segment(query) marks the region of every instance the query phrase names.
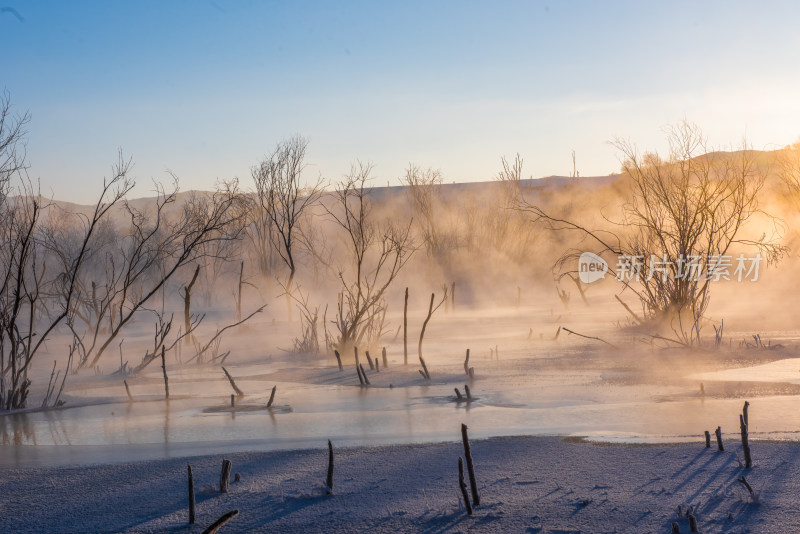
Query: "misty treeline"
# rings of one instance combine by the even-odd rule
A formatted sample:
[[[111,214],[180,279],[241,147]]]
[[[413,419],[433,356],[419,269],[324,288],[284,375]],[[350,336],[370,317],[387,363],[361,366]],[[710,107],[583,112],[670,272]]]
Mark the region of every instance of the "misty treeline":
[[[197,329],[205,315],[196,310],[230,308],[225,288],[235,297],[230,325],[244,321],[279,296],[287,306],[272,306],[273,316],[282,307],[288,319],[298,311],[299,323],[295,350],[322,351],[334,347],[377,346],[390,329],[386,316],[390,289],[413,256],[423,259],[438,287],[455,280],[460,249],[493,259],[517,256],[521,263],[527,247],[517,238],[523,219],[486,206],[486,198],[469,199],[455,210],[442,195],[440,174],[410,166],[405,178],[409,195],[373,189],[374,169],[370,163],[355,162],[350,172],[332,185],[303,177],[307,141],[299,136],[286,139],[254,166],[246,184],[236,179],[219,182],[213,192],[180,193],[178,177],[171,175],[167,183],[155,185],[155,198],[133,200],[132,162],[120,153],[92,206],[72,206],[42,197],[35,179],[29,176],[24,143],[30,115],[16,113],[6,92],[0,102],[0,228],[5,242],[1,254],[3,282],[0,294],[0,410],[28,408],[34,361],[54,359],[49,384],[38,384],[42,407],[57,405],[68,374],[94,368],[104,359],[114,362],[119,348],[119,370],[123,376],[142,371],[165,350],[193,344],[195,353],[183,362],[214,360],[223,328],[209,340],[198,340]],[[138,362],[123,362],[122,345],[132,323],[151,323],[153,343]],[[302,287],[299,278],[312,288],[326,287],[327,298]],[[243,301],[256,310],[243,318]],[[173,317],[185,307],[185,322]]]
[[[311,176],[306,162],[307,140],[298,136],[284,139],[252,166],[250,177],[219,182],[213,191],[180,193],[178,176],[155,186],[155,198],[133,199],[132,162],[120,154],[91,206],[71,206],[43,198],[27,170],[24,140],[30,116],[14,113],[7,93],[0,102],[0,227],[4,241],[0,263],[4,280],[0,292],[0,410],[29,407],[32,363],[44,368],[54,360],[48,384],[37,384],[42,407],[57,405],[68,374],[119,358],[119,375],[140,373],[166,350],[190,350],[177,364],[221,362],[228,355],[220,350],[221,337],[269,305],[271,316],[286,319],[296,338],[290,350],[304,352],[352,351],[352,346],[376,350],[399,330],[387,312],[400,313],[405,286],[421,296],[457,290],[460,303],[487,294],[499,305],[519,304],[521,287],[536,288],[565,302],[571,290],[587,293],[575,275],[574,253],[585,248],[604,255],[660,252],[671,255],[726,253],[737,246],[753,247],[774,261],[786,250],[770,235],[751,237],[747,225],[757,219],[775,223],[757,204],[769,171],[761,153],[745,150],[727,155],[708,152],[698,131],[688,126],[673,132],[670,156],[639,155],[629,143],[616,144],[624,158],[623,173],[586,188],[577,177],[549,187],[523,177],[523,160],[501,160],[495,181],[479,184],[446,184],[439,169],[409,164],[401,178],[403,188],[377,187],[375,168],[369,162],[355,161],[347,174],[333,181]],[[642,321],[666,319],[683,341],[697,341],[710,294],[708,283],[655,282],[621,284],[642,303]],[[133,323],[152,325],[152,341],[138,362],[123,361],[123,342]],[[227,326],[206,337],[198,329],[209,311],[227,317]],[[789,157],[781,167],[785,185],[798,178]]]

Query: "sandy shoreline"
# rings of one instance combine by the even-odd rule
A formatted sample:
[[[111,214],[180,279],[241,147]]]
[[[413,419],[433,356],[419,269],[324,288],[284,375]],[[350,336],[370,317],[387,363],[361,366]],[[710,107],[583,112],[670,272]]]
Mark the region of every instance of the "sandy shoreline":
[[[457,460],[464,450],[460,442],[361,448],[336,448],[334,496],[323,495],[327,458],[325,449],[271,452],[249,452],[226,455],[241,478],[226,495],[216,492],[222,455],[80,467],[0,469],[0,530],[7,532],[200,532],[226,511],[238,509],[241,513],[220,532],[273,531],[381,532],[400,531],[454,532],[669,532],[671,523],[678,522],[682,532],[689,532],[688,519],[677,516],[677,507],[693,506],[702,532],[787,532],[800,530],[800,511],[795,504],[800,482],[800,443],[753,442],[754,468],[740,469],[737,459],[738,444],[730,442],[723,453],[700,444],[600,446],[573,438],[541,437],[475,439],[472,446],[481,501],[471,518],[462,510],[457,483]],[[197,496],[197,524],[188,526],[186,463],[193,466]],[[757,493],[756,503],[736,479],[744,475]]]

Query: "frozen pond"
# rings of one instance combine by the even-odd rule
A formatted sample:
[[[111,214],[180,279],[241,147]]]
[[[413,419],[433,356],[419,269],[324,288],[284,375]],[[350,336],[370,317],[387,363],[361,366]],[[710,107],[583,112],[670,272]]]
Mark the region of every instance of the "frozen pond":
[[[329,437],[339,446],[352,446],[450,440],[457,439],[459,424],[465,422],[475,438],[508,435],[577,435],[612,441],[650,441],[665,442],[699,440],[703,430],[713,431],[719,424],[734,440],[738,431],[737,418],[742,406],[742,399],[675,396],[653,399],[651,386],[562,386],[559,396],[545,386],[504,387],[502,392],[485,391],[478,382],[474,387],[475,402],[456,403],[450,386],[436,384],[392,388],[279,384],[281,392],[272,410],[263,408],[263,399],[250,403],[248,397],[240,401],[239,408],[231,411],[222,398],[197,397],[104,404],[0,417],[0,431],[4,444],[0,449],[0,463],[7,466],[20,465],[108,462],[244,450],[267,450],[323,447]],[[797,439],[800,425],[797,396],[768,396],[750,400],[751,437],[756,438]]]
[[[340,372],[332,359],[268,356],[228,363],[227,367],[246,395],[230,408],[231,387],[218,366],[175,366],[169,371],[171,400],[165,401],[160,368],[155,367],[129,381],[135,402],[128,402],[121,378],[109,374],[71,377],[66,391],[67,409],[0,415],[0,466],[53,465],[116,462],[251,450],[322,448],[330,438],[338,447],[458,440],[460,423],[468,424],[473,438],[512,435],[554,435],[583,436],[606,441],[655,442],[701,441],[703,432],[721,426],[727,441],[738,440],[738,417],[744,400],[749,400],[752,439],[800,439],[800,363],[791,347],[798,335],[778,338],[788,348],[762,351],[736,350],[682,354],[646,347],[622,335],[616,340],[626,348],[614,351],[577,337],[515,335],[528,332],[523,323],[509,327],[498,318],[498,327],[481,318],[482,329],[474,329],[475,317],[467,316],[433,328],[425,349],[432,381],[420,378],[415,356],[404,367],[396,345],[389,347],[389,368],[377,372],[367,369],[372,385],[359,387],[352,361],[345,361],[345,370]],[[470,361],[476,376],[469,382],[474,401],[456,402],[454,386],[464,393],[463,352],[452,349],[452,331],[474,331],[469,343],[474,347]],[[265,407],[272,385],[278,385],[273,409]]]

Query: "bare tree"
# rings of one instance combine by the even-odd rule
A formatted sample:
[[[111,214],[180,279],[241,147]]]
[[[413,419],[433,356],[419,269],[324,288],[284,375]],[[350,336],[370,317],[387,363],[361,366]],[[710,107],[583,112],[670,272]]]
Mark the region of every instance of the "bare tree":
[[[627,141],[618,140],[614,143],[624,158],[623,171],[630,188],[629,197],[623,208],[621,221],[609,221],[614,230],[594,230],[574,221],[548,213],[541,207],[522,201],[521,208],[554,230],[572,230],[595,244],[599,255],[614,256],[610,269],[625,288],[634,292],[641,302],[644,316],[660,324],[667,323],[682,343],[700,343],[701,319],[709,303],[711,282],[717,278],[721,260],[734,250],[747,249],[763,254],[768,261],[776,261],[786,250],[776,241],[776,235],[751,238],[745,236],[745,223],[760,214],[774,220],[758,208],[758,194],[764,184],[765,174],[754,162],[755,154],[745,146],[733,153],[710,152],[698,127],[684,121],[672,128],[668,135],[670,154],[666,161],[654,153],[639,154],[635,147]],[[572,250],[564,254],[557,263],[558,270],[569,271],[581,251]]]
[[[120,201],[133,185],[127,176],[129,165],[122,157],[114,168],[112,178],[105,180],[102,192],[92,211],[82,221],[82,236],[70,254],[52,255],[47,244],[47,233],[43,230],[41,215],[50,205],[41,198],[27,175],[23,152],[18,149],[28,116],[11,117],[8,94],[0,102],[0,238],[3,242],[0,253],[0,390],[0,410],[25,408],[31,383],[28,374],[31,365],[39,351],[59,324],[69,317],[78,291],[80,273],[89,254],[93,236],[110,209]],[[44,402],[48,402],[54,390],[52,378]]]
[[[441,213],[437,213],[438,208],[439,188],[442,183],[442,175],[438,169],[423,169],[410,163],[404,175],[405,190],[408,200],[415,216],[416,225],[419,226],[422,239],[425,244],[426,250],[429,257],[436,257],[440,255],[442,246]]]
[[[415,250],[410,237],[410,225],[399,226],[388,221],[376,221],[371,209],[370,190],[367,186],[372,169],[371,165],[358,162],[351,166],[351,171],[338,186],[335,194],[335,206],[325,208],[333,222],[342,230],[343,247],[347,252],[348,265],[339,269],[339,277],[341,285],[335,325],[339,335],[338,344],[339,350],[366,342],[370,344],[377,342],[382,334],[386,306],[385,293]]]
[[[124,205],[130,226],[119,244],[119,255],[110,258],[102,295],[98,297],[101,316],[109,315],[113,318],[106,333],[102,335],[100,323],[82,332],[72,331],[83,339],[86,349],[79,362],[79,366],[95,367],[106,349],[138,311],[142,309],[184,266],[188,266],[211,254],[208,244],[220,240],[238,239],[243,227],[244,213],[236,208],[241,200],[235,183],[224,183],[212,195],[192,194],[183,202],[176,217],[171,217],[166,208],[177,202],[178,187],[176,178],[170,191],[158,185],[158,193],[150,214],[141,211],[128,202]]]
[[[265,216],[270,230],[264,232],[269,238],[272,248],[289,270],[287,281],[284,285],[287,296],[287,305],[291,308],[289,296],[292,290],[292,284],[297,268],[297,247],[302,241],[298,239],[298,225],[304,213],[316,200],[322,189],[322,179],[318,178],[315,182],[306,187],[301,186],[300,176],[305,167],[304,159],[308,141],[302,137],[296,136],[279,143],[273,152],[269,155],[257,166],[252,169],[252,175],[256,190],[256,206],[257,216],[261,221]]]

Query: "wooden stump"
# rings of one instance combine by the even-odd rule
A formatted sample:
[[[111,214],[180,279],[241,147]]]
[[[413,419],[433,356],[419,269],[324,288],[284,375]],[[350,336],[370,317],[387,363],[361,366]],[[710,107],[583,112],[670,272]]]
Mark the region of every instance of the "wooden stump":
[[[464,474],[463,461],[460,456],[458,460],[459,480],[459,485],[466,509],[468,515],[472,516],[473,510],[469,498],[467,491],[467,487],[464,478]]]
[[[271,392],[267,405],[267,408],[270,408],[272,406],[276,393],[277,387],[278,386],[274,385]]]
[[[706,430],[705,433],[705,438],[706,448],[710,448],[711,447],[710,438],[710,432]]]
[[[473,502],[475,506],[480,506],[480,497],[479,497],[476,479],[474,471],[474,466],[467,432],[468,428],[463,422],[461,426],[463,444],[465,453],[465,458],[468,471]]]
[[[384,346],[382,349],[382,360],[384,369],[388,368],[388,362],[386,349]]]
[[[233,378],[230,374],[224,367],[221,368],[228,379],[237,396],[241,397],[245,395],[244,394],[242,390],[238,388]]]
[[[464,363],[464,368],[466,376],[467,375],[469,375],[469,363],[470,349],[466,349],[466,355]]]
[[[334,350],[334,353],[337,360],[339,370],[342,371],[343,371],[343,365],[341,359],[341,357],[338,351],[339,350]]]
[[[721,431],[721,427],[718,426],[715,432],[718,448],[719,451],[724,451],[724,448],[722,440]]]
[[[226,493],[228,492],[231,469],[232,465],[230,460],[224,459],[223,458],[220,479],[220,493]]]
[[[749,445],[748,434],[748,428],[744,418],[744,414],[739,416],[740,422],[740,428],[743,451],[745,462],[745,468],[748,469],[752,467],[751,454]]]
[[[330,495],[333,493],[333,481],[334,459],[334,455],[331,441],[328,439],[329,459],[328,468],[327,472],[326,483],[327,488],[326,493]]]
[[[195,496],[193,474],[192,470],[191,465],[188,465],[188,488],[189,524],[195,524]]]

